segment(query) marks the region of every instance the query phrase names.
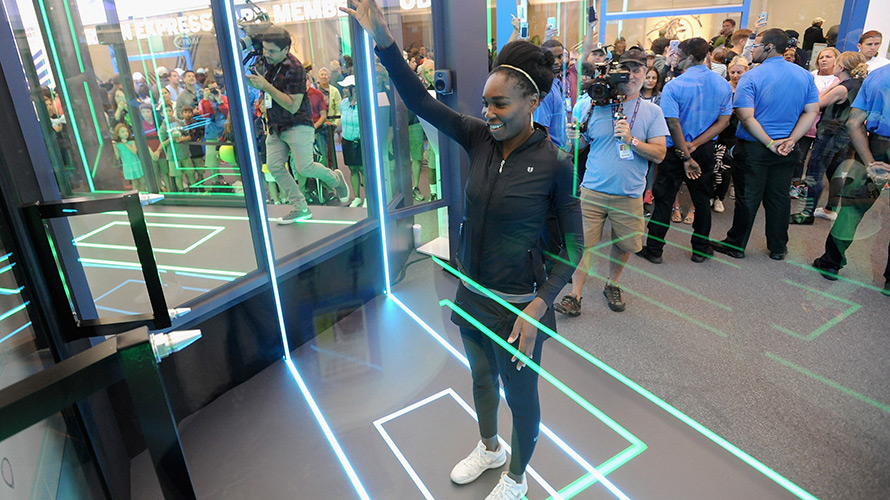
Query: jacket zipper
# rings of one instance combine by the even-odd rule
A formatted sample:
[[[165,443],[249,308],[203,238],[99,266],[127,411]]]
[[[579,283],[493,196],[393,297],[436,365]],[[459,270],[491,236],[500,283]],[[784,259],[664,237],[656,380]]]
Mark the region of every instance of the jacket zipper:
[[[488,193],[480,229],[482,234],[481,234],[478,247],[474,261],[476,268],[475,270],[478,271],[481,258],[481,252],[484,246],[483,244],[485,236],[485,229],[487,221],[487,215],[493,191],[497,181],[497,176],[492,183]],[[499,175],[502,171],[507,158],[503,158],[498,169],[498,173]],[[478,272],[477,275],[473,277],[478,278]]]

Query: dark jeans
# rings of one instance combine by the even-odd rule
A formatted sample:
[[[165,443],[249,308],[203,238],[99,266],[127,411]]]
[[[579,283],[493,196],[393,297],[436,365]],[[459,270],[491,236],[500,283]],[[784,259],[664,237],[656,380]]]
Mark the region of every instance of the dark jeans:
[[[833,179],[838,167],[846,158],[850,143],[850,139],[843,126],[839,130],[817,136],[807,168],[806,177],[806,182],[808,186],[808,194],[804,211],[810,216],[819,203],[824,188],[823,176],[827,174],[829,181],[829,198],[825,207],[834,210],[838,203],[837,197],[843,184],[843,178]]]
[[[866,168],[857,155],[856,162],[848,174],[846,185],[841,189],[840,196],[842,201],[838,215],[826,240],[825,247],[825,252],[819,259],[824,267],[839,269],[846,264],[845,254],[855,237],[856,230],[864,215],[874,204],[880,196],[883,183],[876,183],[866,176]],[[890,162],[890,138],[872,134],[869,139],[869,147],[876,161]],[[890,244],[888,244],[888,259],[884,273],[885,282],[890,282]]]
[[[713,188],[711,179],[715,160],[715,143],[709,142],[696,150],[691,156],[701,166],[702,175],[697,179],[689,179],[686,175],[683,163],[672,148],[669,149],[663,162],[659,164],[653,189],[654,201],[654,208],[648,227],[648,236],[646,245],[651,253],[660,256],[663,251],[665,236],[669,229],[672,206],[681,186],[685,182],[692,200],[696,215],[693,222],[692,249],[708,253],[710,245],[709,236],[711,225],[710,200]]]
[[[815,139],[814,137],[803,136],[796,144],[795,150],[799,152],[799,156],[793,172],[792,179],[795,180],[801,180],[803,176],[804,168],[806,165],[806,161],[807,155],[814,143]]]
[[[527,366],[517,371],[515,362],[510,361],[512,355],[496,344],[483,333],[472,328],[460,327],[461,336],[472,374],[474,403],[481,437],[490,438],[498,433],[497,418],[499,399],[499,378],[503,381],[506,400],[512,412],[513,426],[511,442],[512,452],[510,464],[510,472],[517,475],[523,474],[530,460],[536,445],[541,417],[538,393],[538,374]],[[539,332],[531,358],[540,365],[543,342],[546,334]],[[513,345],[518,348],[518,340]]]
[[[789,188],[793,171],[798,160],[796,149],[786,157],[773,153],[762,144],[756,141],[740,141],[735,148],[733,175],[736,196],[732,227],[728,231],[725,243],[744,250],[748,242],[759,206],[763,204],[766,220],[766,238],[769,251],[778,253],[786,251],[790,213],[790,199]]]

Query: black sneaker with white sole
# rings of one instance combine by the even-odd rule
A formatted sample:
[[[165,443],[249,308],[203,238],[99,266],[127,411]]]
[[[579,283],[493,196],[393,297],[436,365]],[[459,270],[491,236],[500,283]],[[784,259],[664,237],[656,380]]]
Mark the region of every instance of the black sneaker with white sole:
[[[298,221],[311,219],[312,215],[311,211],[307,208],[301,210],[301,209],[294,208],[294,209],[284,216],[278,218],[276,222],[280,225],[292,224]]]

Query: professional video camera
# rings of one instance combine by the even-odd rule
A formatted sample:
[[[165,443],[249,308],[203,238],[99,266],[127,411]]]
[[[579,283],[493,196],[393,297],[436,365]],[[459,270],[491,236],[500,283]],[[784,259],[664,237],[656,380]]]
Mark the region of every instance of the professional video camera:
[[[246,66],[250,65],[260,74],[264,73],[264,67],[265,62],[262,56],[263,51],[262,42],[263,35],[272,25],[271,20],[268,14],[257,6],[250,0],[246,0],[246,5],[251,8],[253,15],[247,15],[238,21],[238,25],[243,34],[239,42],[241,52],[243,57],[242,61],[242,65]]]
[[[587,90],[594,106],[599,106],[612,104],[620,102],[619,85],[628,82],[630,77],[630,72],[625,68],[620,67],[615,61],[611,63],[601,63],[594,65],[594,73],[593,80]]]

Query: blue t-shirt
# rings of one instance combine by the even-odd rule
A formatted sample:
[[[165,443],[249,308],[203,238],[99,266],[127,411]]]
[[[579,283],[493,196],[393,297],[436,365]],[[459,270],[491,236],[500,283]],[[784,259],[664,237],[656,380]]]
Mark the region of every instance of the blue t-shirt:
[[[548,128],[548,131],[552,141],[559,147],[563,147],[566,142],[566,134],[565,127],[566,123],[565,114],[565,103],[561,84],[558,78],[554,78],[552,86],[550,91],[541,102],[533,115],[534,121]]]
[[[671,80],[665,85],[661,98],[661,105],[665,118],[675,118],[679,120],[685,139],[688,143],[703,133],[721,116],[728,116],[732,114],[732,87],[727,81],[704,65],[698,65],[689,68],[680,76]],[[667,146],[671,148],[674,144],[671,136],[667,136]]]
[[[819,95],[813,75],[801,67],[778,56],[767,59],[759,66],[748,71],[741,77],[735,92],[734,108],[753,108],[755,118],[770,138],[785,138],[789,136],[807,104],[818,103]],[[736,134],[739,139],[749,141],[757,140],[740,123]]]
[[[866,130],[884,136],[890,136],[890,65],[886,65],[868,74],[864,81],[860,90],[851,106],[867,112]]]
[[[582,184],[585,188],[608,194],[627,196],[635,198],[642,196],[646,183],[646,174],[648,170],[648,161],[635,151],[631,160],[620,160],[614,131],[612,106],[595,106],[590,116],[584,138],[591,145],[586,165],[586,170]],[[651,138],[670,135],[661,108],[646,100],[634,99],[623,104],[623,111],[631,125],[631,135],[641,141],[647,141]],[[579,110],[582,118],[586,115],[590,105],[589,99]],[[639,100],[639,107],[634,118],[634,111]]]

